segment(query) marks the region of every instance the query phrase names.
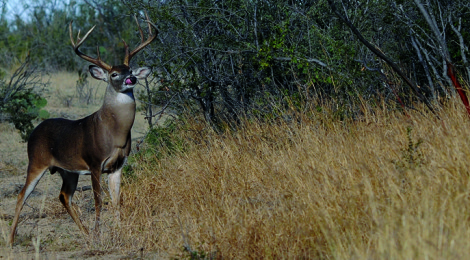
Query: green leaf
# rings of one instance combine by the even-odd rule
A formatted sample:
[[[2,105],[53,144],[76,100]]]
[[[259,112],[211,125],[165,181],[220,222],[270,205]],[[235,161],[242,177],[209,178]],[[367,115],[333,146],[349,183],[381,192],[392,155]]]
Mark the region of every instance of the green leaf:
[[[34,100],[33,104],[38,108],[42,108],[46,106],[47,104],[47,100],[43,98],[39,97],[35,100]]]
[[[46,110],[41,109],[39,112],[39,118],[42,119],[48,119],[50,117],[50,113]]]

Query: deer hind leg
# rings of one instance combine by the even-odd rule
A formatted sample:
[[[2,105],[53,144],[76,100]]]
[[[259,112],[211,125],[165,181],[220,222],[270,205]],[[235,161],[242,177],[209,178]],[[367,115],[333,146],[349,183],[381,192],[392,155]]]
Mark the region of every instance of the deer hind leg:
[[[24,186],[18,195],[18,197],[15,211],[15,215],[13,220],[12,225],[9,241],[10,245],[13,245],[15,234],[19,219],[20,213],[23,207],[25,202],[38,183],[41,178],[42,178],[48,167],[46,166],[35,167],[30,164],[28,167],[26,181]]]
[[[99,230],[100,216],[102,204],[101,195],[101,186],[100,181],[101,177],[101,173],[96,171],[93,171],[91,175],[93,192],[94,193],[95,207],[95,212],[96,216],[95,221],[95,234],[98,238],[99,236]]]
[[[115,219],[119,226],[120,222],[120,190],[121,180],[122,168],[118,169],[114,173],[108,174],[108,185],[111,197],[112,203],[112,204],[114,211]]]
[[[83,224],[78,216],[77,212],[75,210],[72,205],[72,199],[78,183],[79,174],[60,169],[59,172],[63,180],[63,184],[60,192],[59,199],[67,211],[74,221],[78,226],[83,233],[87,235],[89,234],[87,228]]]

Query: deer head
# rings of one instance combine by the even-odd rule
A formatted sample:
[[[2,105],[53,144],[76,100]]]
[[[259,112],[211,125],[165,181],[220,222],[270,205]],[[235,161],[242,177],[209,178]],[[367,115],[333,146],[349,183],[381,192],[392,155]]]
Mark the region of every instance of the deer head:
[[[121,170],[130,152],[131,142],[131,135],[130,131],[135,118],[135,101],[133,95],[133,89],[138,80],[147,77],[150,73],[150,69],[146,67],[140,68],[133,71],[129,65],[131,59],[141,50],[155,39],[157,35],[157,28],[146,17],[149,28],[149,39],[144,40],[142,29],[138,26],[141,38],[141,43],[136,49],[130,52],[127,44],[124,40],[125,50],[125,56],[123,64],[112,66],[106,63],[101,59],[99,49],[97,51],[97,57],[93,58],[81,52],[79,48],[91,33],[95,27],[91,28],[82,39],[79,32],[75,43],[72,34],[72,21],[69,26],[70,37],[74,51],[81,58],[94,64],[89,67],[89,71],[94,78],[108,82],[103,105],[99,110],[84,118],[77,120],[70,120],[62,118],[47,119],[37,126],[30,136],[28,144],[28,157],[29,161],[25,186],[19,193],[9,241],[13,243],[21,211],[26,200],[48,168],[51,173],[59,172],[62,178],[63,183],[59,198],[62,204],[83,233],[88,234],[88,230],[81,222],[79,217],[71,203],[80,175],[91,175],[91,179],[95,202],[95,233],[99,235],[99,226],[101,206],[101,189],[100,178],[102,173],[108,173],[109,187],[113,205],[119,217],[119,201]],[[154,28],[156,33],[151,33]]]
[[[79,57],[94,64],[89,66],[89,70],[91,74],[95,79],[102,80],[109,83],[118,92],[125,92],[132,89],[137,81],[137,79],[142,79],[148,76],[150,70],[146,67],[137,69],[134,73],[129,66],[131,59],[140,51],[149,44],[156,38],[158,31],[155,25],[149,21],[147,16],[147,20],[149,31],[149,37],[144,42],[144,35],[136,17],[135,18],[140,33],[141,43],[130,53],[128,44],[123,40],[125,48],[125,57],[122,65],[118,65],[112,66],[106,63],[101,59],[100,54],[99,47],[97,47],[97,58],[93,58],[81,52],[79,48],[95,28],[94,26],[85,34],[83,38],[80,38],[80,31],[78,32],[76,44],[73,37],[72,22],[69,25],[69,32],[72,45],[75,52]],[[156,32],[152,34],[152,26]]]

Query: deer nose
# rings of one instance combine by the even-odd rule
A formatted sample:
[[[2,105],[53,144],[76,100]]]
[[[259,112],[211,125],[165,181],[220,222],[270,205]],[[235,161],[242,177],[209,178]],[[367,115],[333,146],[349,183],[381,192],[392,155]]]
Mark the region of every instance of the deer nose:
[[[130,77],[125,80],[125,84],[128,85],[133,85],[137,82],[137,78],[133,76]]]

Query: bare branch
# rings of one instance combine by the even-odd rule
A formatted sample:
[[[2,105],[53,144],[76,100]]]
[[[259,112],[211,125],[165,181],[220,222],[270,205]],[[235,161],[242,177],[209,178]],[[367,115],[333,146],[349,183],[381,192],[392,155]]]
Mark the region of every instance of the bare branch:
[[[352,23],[345,17],[340,14],[336,8],[334,0],[327,0],[332,10],[338,18],[344,22],[364,45],[375,54],[390,65],[395,72],[401,77],[405,80],[405,81],[415,93],[421,101],[423,101],[428,108],[434,115],[438,117],[438,116],[434,109],[427,99],[427,98],[422,95],[416,85],[416,84],[411,81],[401,70],[394,62],[378,49],[365,39],[362,35]]]

